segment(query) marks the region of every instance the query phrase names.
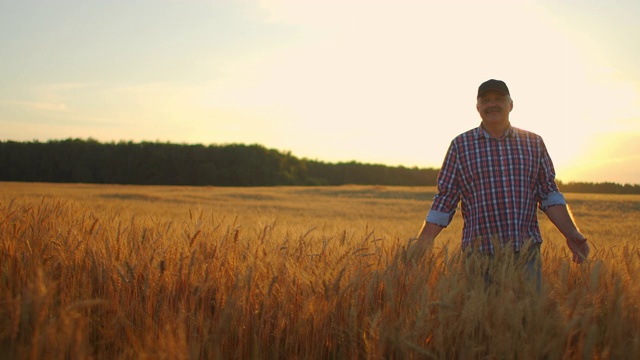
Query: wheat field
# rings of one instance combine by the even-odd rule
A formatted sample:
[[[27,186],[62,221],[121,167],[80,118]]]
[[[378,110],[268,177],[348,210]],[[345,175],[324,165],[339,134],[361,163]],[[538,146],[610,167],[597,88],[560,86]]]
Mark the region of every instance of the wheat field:
[[[436,189],[425,187],[380,187],[366,186],[241,188],[0,183],[0,358],[41,359],[443,359],[640,359],[640,286],[636,280],[640,264],[639,234],[640,196],[627,195],[565,194],[578,224],[591,243],[590,261],[575,266],[560,234],[541,213],[543,279],[540,289],[530,284],[510,253],[498,254],[491,264],[492,283],[483,282],[483,258],[467,259],[460,251],[461,221],[459,214],[437,239],[432,251],[419,263],[406,262],[405,249],[421,225]]]

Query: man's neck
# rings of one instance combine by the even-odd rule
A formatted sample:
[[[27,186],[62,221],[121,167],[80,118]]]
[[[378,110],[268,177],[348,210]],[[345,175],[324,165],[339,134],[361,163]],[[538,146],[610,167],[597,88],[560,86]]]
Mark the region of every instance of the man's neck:
[[[484,122],[481,123],[482,128],[493,138],[498,138],[502,137],[510,126],[510,123],[511,122],[507,121],[502,123],[496,124],[488,124]]]

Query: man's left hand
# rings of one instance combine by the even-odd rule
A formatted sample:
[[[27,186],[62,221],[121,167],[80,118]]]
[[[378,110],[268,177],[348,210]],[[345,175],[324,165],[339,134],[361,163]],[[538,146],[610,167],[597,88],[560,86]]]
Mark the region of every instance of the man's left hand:
[[[573,254],[573,262],[580,264],[588,257],[590,251],[587,239],[580,235],[581,236],[567,237],[566,242],[568,246]]]

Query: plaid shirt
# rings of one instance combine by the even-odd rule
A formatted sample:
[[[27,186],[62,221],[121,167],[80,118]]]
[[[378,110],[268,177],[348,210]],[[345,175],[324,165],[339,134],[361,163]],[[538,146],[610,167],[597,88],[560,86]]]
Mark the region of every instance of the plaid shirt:
[[[544,211],[549,206],[566,203],[555,182],[555,172],[552,162],[541,137],[533,133],[518,129],[510,126],[501,138],[492,138],[481,126],[457,136],[451,143],[438,177],[438,189],[426,221],[446,227],[451,221],[460,201],[464,222],[462,247],[466,248],[471,245],[484,253],[494,253],[493,240],[499,241],[501,247],[511,243],[515,251],[520,251],[525,241],[530,240],[536,243],[542,242],[537,216],[537,207]]]

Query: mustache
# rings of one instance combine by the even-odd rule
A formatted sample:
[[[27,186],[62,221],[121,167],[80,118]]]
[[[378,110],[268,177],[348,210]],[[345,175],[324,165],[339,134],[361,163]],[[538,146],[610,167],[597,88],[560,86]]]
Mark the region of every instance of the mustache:
[[[502,108],[498,106],[493,106],[486,109],[485,110],[485,114],[487,114],[493,112],[502,112]]]

